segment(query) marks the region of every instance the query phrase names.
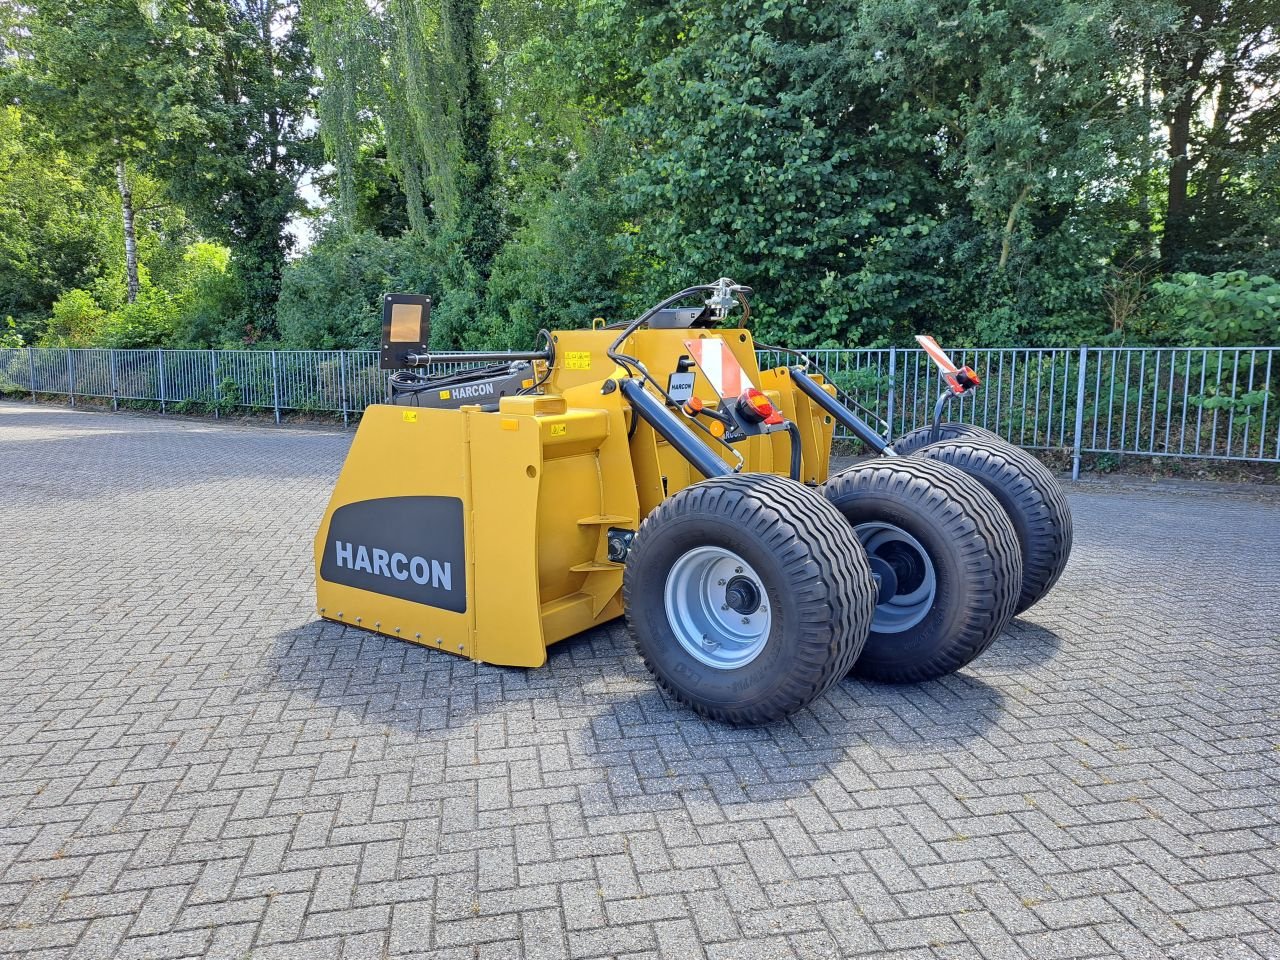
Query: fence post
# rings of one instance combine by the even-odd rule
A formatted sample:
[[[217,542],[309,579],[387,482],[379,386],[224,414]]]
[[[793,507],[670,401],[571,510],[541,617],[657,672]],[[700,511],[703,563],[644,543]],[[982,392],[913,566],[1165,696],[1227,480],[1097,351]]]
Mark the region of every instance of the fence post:
[[[1073,452],[1072,457],[1072,480],[1078,480],[1080,471],[1082,438],[1086,382],[1087,347],[1082,345],[1080,349],[1078,374],[1076,411]]]
[[[888,370],[889,380],[887,403],[887,422],[888,426],[886,439],[891,443],[894,435],[894,421],[896,386],[896,347],[890,345],[889,352]]]
[[[344,423],[344,427],[349,426],[346,381],[346,375],[345,350],[340,350],[340,384],[342,411]]]
[[[157,349],[158,373],[159,397],[162,415],[166,410],[166,388],[164,371],[163,352],[161,349]]]
[[[29,365],[29,375],[32,400],[34,403],[37,399],[36,392],[36,380],[34,358],[34,348],[28,347],[27,350]]]
[[[109,350],[111,378],[112,402],[112,407],[113,411],[118,411],[118,379],[116,355],[116,349]]]
[[[212,397],[215,419],[220,419],[220,397],[218,379],[217,350],[210,349]]]
[[[278,376],[277,351],[273,350],[271,352],[273,379],[273,395],[275,422],[278,426],[280,422],[279,387]]]
[[[71,348],[67,348],[66,352],[68,379],[68,390],[70,406],[74,408],[75,404],[74,399],[75,393],[73,354]]]

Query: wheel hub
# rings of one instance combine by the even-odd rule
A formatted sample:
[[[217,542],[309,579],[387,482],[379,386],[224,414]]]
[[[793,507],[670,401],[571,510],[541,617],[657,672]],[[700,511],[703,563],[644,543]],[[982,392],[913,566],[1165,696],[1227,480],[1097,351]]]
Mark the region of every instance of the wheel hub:
[[[898,578],[893,566],[878,556],[869,556],[868,560],[873,576],[876,580],[878,589],[877,598],[877,605],[888,602],[896,593],[898,588]]]
[[[857,525],[855,532],[867,553],[872,572],[879,582],[876,608],[871,629],[878,633],[900,633],[915,627],[929,614],[936,596],[937,579],[933,563],[923,545],[909,532],[889,523],[873,521]]]
[[[745,666],[759,655],[768,639],[772,623],[772,616],[759,575],[746,561],[732,551],[714,545],[692,548],[677,559],[668,573],[664,589],[664,607],[670,627],[681,647],[699,662],[716,669],[727,670]]]
[[[760,591],[756,583],[747,577],[735,574],[728,582],[726,589],[726,600],[730,609],[740,614],[749,614],[757,612],[760,605]]]

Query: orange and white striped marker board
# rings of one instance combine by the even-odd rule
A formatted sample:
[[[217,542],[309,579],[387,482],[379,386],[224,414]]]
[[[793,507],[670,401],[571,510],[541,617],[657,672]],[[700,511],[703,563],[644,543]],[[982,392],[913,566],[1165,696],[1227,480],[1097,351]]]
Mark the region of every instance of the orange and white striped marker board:
[[[963,394],[967,388],[961,382],[957,375],[961,372],[932,336],[916,335],[915,339],[939,368],[948,385],[955,394]],[[966,372],[976,381],[976,377],[965,367]]]
[[[747,388],[754,387],[727,344],[718,336],[696,339],[687,339],[683,341],[689,354],[720,397],[730,399],[738,398]]]

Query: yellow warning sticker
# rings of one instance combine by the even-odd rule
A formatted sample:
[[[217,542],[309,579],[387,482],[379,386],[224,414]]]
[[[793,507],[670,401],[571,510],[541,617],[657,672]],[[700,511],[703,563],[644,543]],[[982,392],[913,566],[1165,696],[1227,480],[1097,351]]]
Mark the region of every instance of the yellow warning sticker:
[[[406,410],[402,412],[402,421],[410,423],[416,423],[418,420],[418,412],[414,410]]]
[[[566,436],[567,434],[567,424],[560,423],[550,425],[550,435],[553,437]]]
[[[447,390],[439,392],[439,399],[444,400],[448,400],[451,396],[451,392]]]
[[[590,351],[566,351],[565,365],[567,369],[578,370],[590,370],[592,356]]]

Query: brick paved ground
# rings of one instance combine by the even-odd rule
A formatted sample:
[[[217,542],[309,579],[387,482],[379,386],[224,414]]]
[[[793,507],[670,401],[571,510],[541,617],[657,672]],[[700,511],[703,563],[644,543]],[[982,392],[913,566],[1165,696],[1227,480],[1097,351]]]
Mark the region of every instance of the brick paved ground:
[[[309,542],[350,437],[335,433],[73,412],[0,403],[0,952],[42,957],[569,957],[770,958],[891,954],[896,957],[1280,957],[1280,505],[1274,500],[1076,489],[1077,554],[1056,593],[1013,626],[973,668],[940,682],[900,689],[848,681],[788,723],[742,731],[702,722],[658,695],[618,626],[561,644],[540,671],[489,668],[314,620]]]

